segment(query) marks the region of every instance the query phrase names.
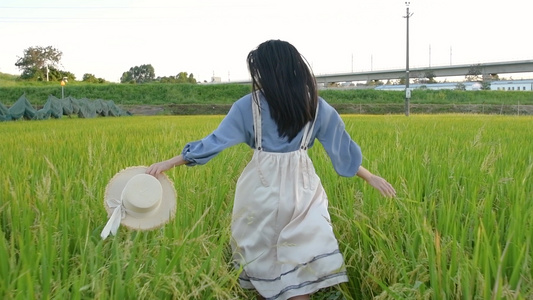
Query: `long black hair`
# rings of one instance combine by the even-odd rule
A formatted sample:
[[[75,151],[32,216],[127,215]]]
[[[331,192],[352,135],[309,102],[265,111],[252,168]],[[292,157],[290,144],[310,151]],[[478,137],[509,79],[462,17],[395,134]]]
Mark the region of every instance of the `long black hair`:
[[[247,61],[252,80],[252,88],[254,95],[258,91],[263,93],[270,108],[271,115],[278,127],[278,133],[280,137],[287,137],[290,142],[307,123],[315,118],[318,96],[315,78],[307,62],[294,46],[287,42],[278,40],[270,40],[261,44],[248,54]],[[256,96],[253,101],[258,101]]]

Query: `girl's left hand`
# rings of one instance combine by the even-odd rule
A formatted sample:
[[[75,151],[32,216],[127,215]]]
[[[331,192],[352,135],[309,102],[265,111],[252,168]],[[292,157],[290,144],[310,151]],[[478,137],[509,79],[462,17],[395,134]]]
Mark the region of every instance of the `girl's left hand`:
[[[377,189],[381,194],[382,196],[387,197],[394,197],[396,196],[396,192],[392,185],[383,178],[375,175],[372,175],[367,181],[370,185]]]

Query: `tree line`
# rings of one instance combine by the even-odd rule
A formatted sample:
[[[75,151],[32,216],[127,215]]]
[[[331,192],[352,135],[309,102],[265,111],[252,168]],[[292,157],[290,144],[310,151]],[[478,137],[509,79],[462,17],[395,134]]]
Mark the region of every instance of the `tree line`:
[[[150,64],[142,64],[144,65],[131,67],[128,71],[123,73],[120,79],[120,83],[144,83],[156,81],[163,83],[197,83],[192,73],[190,75],[186,72],[180,72],[175,76],[155,77],[155,72],[154,67]]]
[[[60,69],[63,52],[51,46],[44,47],[40,46],[33,46],[24,50],[22,56],[17,58],[15,65],[22,72],[19,79],[30,81],[57,81],[66,80],[75,81],[76,77],[73,73],[66,71]],[[123,73],[120,79],[120,83],[146,83],[150,82],[173,83],[190,83],[195,84],[197,82],[192,73],[180,72],[175,76],[156,77],[154,67],[150,64],[143,64],[143,65],[131,67],[129,70]],[[82,82],[95,83],[106,83],[105,79],[96,77],[95,74],[85,73],[82,78]]]

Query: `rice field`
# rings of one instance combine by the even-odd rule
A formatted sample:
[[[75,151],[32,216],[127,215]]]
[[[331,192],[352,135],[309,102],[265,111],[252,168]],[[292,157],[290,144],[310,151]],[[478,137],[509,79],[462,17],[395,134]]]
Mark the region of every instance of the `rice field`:
[[[178,209],[175,219],[160,229],[147,232],[134,232],[121,227],[117,236],[102,241],[99,235],[108,218],[103,206],[104,190],[110,178],[124,167],[147,165],[179,153],[186,142],[204,137],[217,126],[222,116],[136,116],[121,118],[69,119],[0,123],[0,161],[2,165],[0,176],[0,299],[246,299],[254,296],[238,287],[238,271],[231,268],[230,223],[234,188],[237,178],[251,156],[251,150],[242,145],[226,150],[205,166],[175,168],[167,173],[176,186]],[[359,178],[343,178],[336,175],[320,144],[309,150],[329,197],[332,220],[349,273],[350,283],[315,293],[312,299],[533,299],[533,118],[511,116],[451,115],[373,116],[343,115],[347,129],[363,149],[365,167],[389,180],[396,187],[398,198],[383,198]]]

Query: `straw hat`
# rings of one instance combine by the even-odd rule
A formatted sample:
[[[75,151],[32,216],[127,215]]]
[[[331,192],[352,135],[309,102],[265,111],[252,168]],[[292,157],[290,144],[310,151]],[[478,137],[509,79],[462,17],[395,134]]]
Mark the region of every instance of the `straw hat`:
[[[145,173],[147,167],[141,166],[127,168],[119,172],[111,179],[106,188],[104,199],[104,206],[108,214],[109,219],[102,232],[101,236],[104,240],[110,233],[115,235],[118,229],[121,224],[131,229],[138,230],[150,230],[161,226],[166,223],[174,217],[176,209],[176,193],[173,184],[166,175],[162,173],[155,177]]]

